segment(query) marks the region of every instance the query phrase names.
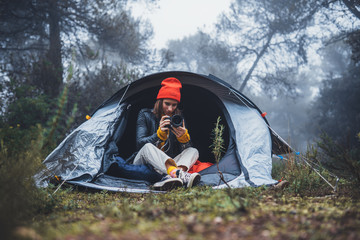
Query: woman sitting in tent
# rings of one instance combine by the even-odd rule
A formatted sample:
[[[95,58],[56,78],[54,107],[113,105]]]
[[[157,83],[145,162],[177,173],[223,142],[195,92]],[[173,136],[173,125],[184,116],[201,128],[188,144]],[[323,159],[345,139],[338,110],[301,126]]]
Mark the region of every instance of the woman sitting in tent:
[[[156,102],[153,109],[142,109],[139,113],[137,121],[136,140],[138,152],[134,160],[133,164],[137,165],[146,164],[152,165],[157,172],[165,175],[161,181],[154,184],[153,189],[165,190],[184,185],[187,187],[191,187],[199,183],[201,176],[197,173],[191,174],[187,172],[194,164],[199,156],[198,150],[191,146],[190,136],[181,117],[178,107],[181,98],[180,89],[183,87],[178,79],[171,77],[163,80],[161,84],[162,86],[158,93]],[[174,120],[178,120],[179,126],[174,124]]]

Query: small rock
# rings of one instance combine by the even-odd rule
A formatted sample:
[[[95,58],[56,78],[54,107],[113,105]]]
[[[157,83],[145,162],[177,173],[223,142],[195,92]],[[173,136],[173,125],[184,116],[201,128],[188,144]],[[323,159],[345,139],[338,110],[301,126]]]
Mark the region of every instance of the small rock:
[[[96,213],[95,215],[94,213],[94,217],[102,220],[104,219],[104,215],[101,213]]]
[[[193,215],[189,215],[186,219],[185,221],[186,223],[187,224],[195,224],[197,219],[196,215],[192,214]]]
[[[268,230],[264,230],[263,232],[262,230],[261,236],[266,238],[270,237],[270,231]]]
[[[214,221],[213,219],[214,224],[218,225],[223,223],[223,219],[219,216],[218,216],[216,217],[215,217]]]

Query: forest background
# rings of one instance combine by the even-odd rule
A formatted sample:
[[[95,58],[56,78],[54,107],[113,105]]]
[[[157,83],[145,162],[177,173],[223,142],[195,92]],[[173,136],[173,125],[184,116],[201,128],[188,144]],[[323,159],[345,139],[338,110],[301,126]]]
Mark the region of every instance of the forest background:
[[[100,104],[123,86],[143,76],[158,72],[174,70],[187,71],[203,74],[212,74],[228,82],[255,102],[260,109],[268,113],[267,117],[273,129],[296,149],[304,151],[315,147],[322,155],[320,163],[340,176],[355,182],[360,181],[360,28],[360,2],[356,0],[310,0],[288,1],[284,0],[232,1],[230,7],[220,15],[212,28],[199,28],[197,32],[185,37],[168,41],[165,48],[157,49],[150,44],[154,33],[151,24],[146,18],[132,15],[132,7],[135,3],[151,10],[157,7],[157,1],[122,1],[34,0],[0,0],[0,115],[1,185],[7,185],[12,178],[20,181],[33,173],[41,160],[70,132],[86,120],[85,116],[91,113]],[[7,190],[3,188],[10,200],[13,196]]]

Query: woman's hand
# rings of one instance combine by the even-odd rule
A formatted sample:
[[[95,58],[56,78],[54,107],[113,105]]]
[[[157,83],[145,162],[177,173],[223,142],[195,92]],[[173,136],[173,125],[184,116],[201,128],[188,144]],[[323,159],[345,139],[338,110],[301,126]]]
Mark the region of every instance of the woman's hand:
[[[186,133],[186,129],[184,124],[184,120],[183,123],[183,125],[176,128],[174,126],[171,130],[175,135],[178,138],[182,136]]]
[[[164,132],[169,130],[170,129],[166,126],[170,126],[170,117],[166,115],[162,116],[162,117],[159,124],[160,129]]]

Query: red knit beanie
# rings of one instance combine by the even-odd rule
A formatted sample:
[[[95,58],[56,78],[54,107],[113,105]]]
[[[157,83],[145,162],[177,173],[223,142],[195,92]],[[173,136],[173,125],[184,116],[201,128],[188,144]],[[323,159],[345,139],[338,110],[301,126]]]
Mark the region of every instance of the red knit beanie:
[[[157,94],[157,99],[163,99],[165,98],[177,100],[179,103],[181,98],[180,90],[182,87],[181,82],[177,79],[173,77],[171,77],[163,80],[161,84],[162,86],[159,91],[158,96]]]

